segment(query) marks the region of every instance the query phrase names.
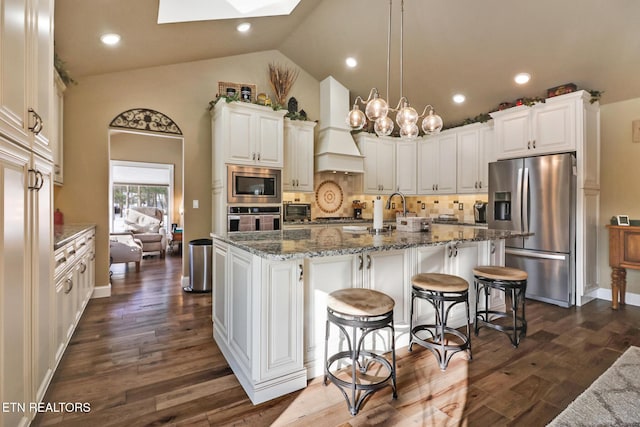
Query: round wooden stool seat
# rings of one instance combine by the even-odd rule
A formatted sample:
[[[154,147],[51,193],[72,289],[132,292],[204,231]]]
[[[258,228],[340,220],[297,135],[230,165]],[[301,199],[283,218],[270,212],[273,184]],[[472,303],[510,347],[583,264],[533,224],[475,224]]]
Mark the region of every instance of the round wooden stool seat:
[[[512,281],[517,281],[526,280],[528,276],[527,272],[522,270],[510,267],[494,266],[478,266],[473,269],[474,275],[493,280]]]
[[[375,290],[359,288],[349,288],[335,291],[328,295],[327,306],[332,311],[346,315],[357,317],[364,316],[380,316],[388,313],[393,310],[395,303],[393,299],[384,293]]]
[[[423,290],[439,292],[462,292],[469,289],[469,285],[466,280],[458,276],[436,273],[420,273],[413,276],[411,280],[412,285]]]

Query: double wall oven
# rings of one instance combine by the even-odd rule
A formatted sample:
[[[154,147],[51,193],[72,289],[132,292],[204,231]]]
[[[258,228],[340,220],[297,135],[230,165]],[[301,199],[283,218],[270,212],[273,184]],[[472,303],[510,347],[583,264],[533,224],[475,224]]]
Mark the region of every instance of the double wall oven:
[[[282,198],[281,187],[281,170],[276,169],[231,165],[227,165],[227,200],[228,204],[227,213],[227,228],[228,232],[243,231],[268,231],[281,229],[281,202]]]

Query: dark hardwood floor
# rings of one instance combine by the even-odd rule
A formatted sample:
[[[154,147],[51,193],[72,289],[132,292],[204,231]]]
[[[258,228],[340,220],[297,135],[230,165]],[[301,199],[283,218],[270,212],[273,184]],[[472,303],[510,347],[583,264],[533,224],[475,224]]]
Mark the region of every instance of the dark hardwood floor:
[[[517,349],[512,348],[507,337],[493,330],[482,329],[479,337],[473,337],[473,361],[469,362],[462,354],[455,355],[445,373],[440,371],[431,352],[417,348],[410,354],[405,347],[398,350],[398,400],[392,400],[390,389],[380,390],[369,399],[357,417],[351,417],[336,386],[321,386],[321,379],[315,378],[306,389],[257,406],[252,405],[212,339],[211,294],[185,294],[180,287],[180,257],[168,255],[166,259],[150,258],[143,260],[140,274],[122,264],[113,266],[112,297],[90,301],[45,397],[46,402],[89,402],[91,409],[88,413],[46,413],[38,415],[33,425],[94,426],[175,426],[268,425],[334,426],[410,425],[423,426],[464,425],[492,426],[497,425],[542,426],[552,419],[599,376],[631,345],[640,346],[640,308],[631,306],[613,312],[608,301],[594,301],[582,307],[566,309],[533,301],[527,301],[528,335]]]

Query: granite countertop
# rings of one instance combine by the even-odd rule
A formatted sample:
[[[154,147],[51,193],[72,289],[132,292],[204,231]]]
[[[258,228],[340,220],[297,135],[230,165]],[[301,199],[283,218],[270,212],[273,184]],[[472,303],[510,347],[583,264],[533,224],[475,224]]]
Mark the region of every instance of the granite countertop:
[[[77,235],[82,233],[91,228],[95,228],[95,224],[69,224],[65,225],[54,225],[54,250],[56,250],[63,246],[70,241],[74,239]]]
[[[418,232],[414,233],[393,231],[380,234],[371,234],[367,232],[351,232],[343,230],[342,226],[330,226],[326,228],[317,228],[256,232],[211,233],[212,237],[264,258],[279,260],[293,259],[307,257],[328,256],[360,253],[366,251],[380,251],[425,246],[444,245],[452,241],[481,241],[531,235],[533,233],[527,233],[453,225],[437,225],[433,224],[430,232]]]

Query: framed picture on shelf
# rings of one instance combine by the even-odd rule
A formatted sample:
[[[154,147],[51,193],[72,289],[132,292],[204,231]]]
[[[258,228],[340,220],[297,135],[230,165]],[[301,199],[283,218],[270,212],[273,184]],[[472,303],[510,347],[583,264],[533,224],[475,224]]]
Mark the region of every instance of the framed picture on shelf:
[[[630,224],[629,216],[627,215],[616,215],[617,225],[622,226],[629,226]]]

